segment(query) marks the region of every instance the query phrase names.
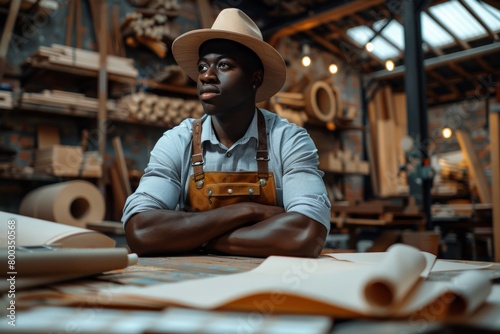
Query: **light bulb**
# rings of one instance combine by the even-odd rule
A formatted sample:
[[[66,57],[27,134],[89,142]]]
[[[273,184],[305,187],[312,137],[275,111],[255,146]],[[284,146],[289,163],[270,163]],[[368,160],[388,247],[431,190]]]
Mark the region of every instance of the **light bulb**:
[[[329,72],[332,74],[334,74],[338,72],[338,66],[335,64],[330,64],[329,67]]]
[[[394,62],[390,59],[385,62],[385,66],[388,71],[393,71],[395,67],[395,66]]]
[[[308,56],[304,56],[302,59],[302,65],[306,67],[310,66],[312,62],[311,58]]]
[[[451,128],[446,127],[442,129],[442,134],[443,138],[448,139],[451,137],[453,132]]]
[[[368,42],[365,47],[368,52],[372,52],[374,48],[374,46],[372,42]]]

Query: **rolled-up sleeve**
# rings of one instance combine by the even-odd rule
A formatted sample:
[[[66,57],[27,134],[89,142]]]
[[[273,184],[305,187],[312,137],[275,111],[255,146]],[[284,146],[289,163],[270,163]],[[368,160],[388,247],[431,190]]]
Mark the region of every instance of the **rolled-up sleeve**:
[[[138,186],[134,193],[127,198],[123,211],[122,222],[124,225],[135,214],[149,210],[164,209],[174,210],[178,205],[181,192],[181,182],[182,162],[184,158],[185,150],[185,145],[190,145],[189,138],[182,134],[189,130],[180,128],[167,131],[158,141],[151,152],[150,159]]]
[[[287,212],[297,212],[317,221],[324,225],[329,233],[330,227],[331,204],[327,194],[322,171],[318,169],[318,157],[317,150],[314,143],[306,131],[301,128],[295,127],[284,133],[285,140],[282,148],[283,180],[283,204]]]

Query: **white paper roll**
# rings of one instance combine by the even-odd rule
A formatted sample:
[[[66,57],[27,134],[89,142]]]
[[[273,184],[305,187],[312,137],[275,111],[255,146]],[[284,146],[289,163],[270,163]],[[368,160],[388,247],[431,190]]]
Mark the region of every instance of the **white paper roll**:
[[[27,194],[22,200],[19,214],[46,220],[85,228],[87,222],[103,221],[105,213],[105,204],[104,199],[98,188],[90,182],[81,180],[74,180],[40,187]]]

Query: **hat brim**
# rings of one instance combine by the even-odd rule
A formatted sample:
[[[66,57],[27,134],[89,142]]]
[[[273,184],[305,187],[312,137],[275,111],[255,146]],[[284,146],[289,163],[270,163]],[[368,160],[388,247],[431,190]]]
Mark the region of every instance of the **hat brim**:
[[[262,84],[258,89],[256,93],[256,102],[264,101],[268,99],[278,92],[284,85],[286,78],[286,66],[282,57],[279,52],[266,42],[250,36],[221,30],[211,29],[200,29],[188,32],[176,38],[172,45],[172,53],[177,63],[186,73],[192,80],[197,81],[198,75],[197,63],[199,58],[198,51],[201,44],[210,39],[225,39],[237,42],[249,48],[257,54],[263,63],[264,71],[264,76]]]

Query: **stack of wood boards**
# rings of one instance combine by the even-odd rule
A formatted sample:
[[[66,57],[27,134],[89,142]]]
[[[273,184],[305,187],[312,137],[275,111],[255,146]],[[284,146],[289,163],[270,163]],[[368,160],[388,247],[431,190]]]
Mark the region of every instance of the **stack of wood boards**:
[[[95,151],[89,151],[83,153],[83,160],[81,166],[80,177],[87,177],[98,178],[102,177],[102,160],[100,157],[99,152]]]
[[[50,47],[42,46],[32,55],[25,61],[33,66],[48,66],[52,65],[64,68],[75,68],[94,71],[97,73],[99,70],[99,53],[97,52],[55,44],[52,44]],[[134,67],[132,59],[110,55],[107,55],[107,72],[114,75],[136,80],[138,73],[137,69]]]
[[[272,108],[281,118],[285,118],[290,122],[295,124],[299,126],[303,126],[309,119],[308,115],[305,111],[305,105],[304,94],[297,92],[278,92],[272,97],[271,97],[270,101]]]
[[[388,85],[378,89],[374,94],[373,98],[368,105],[369,132],[366,137],[367,141],[366,146],[370,163],[372,187],[375,195],[383,197],[394,196],[408,193],[408,188],[407,181],[403,174],[399,173],[399,166],[405,165],[405,153],[402,148],[402,143],[403,139],[407,138],[407,126],[406,97],[404,93],[395,94]]]
[[[77,146],[61,145],[59,129],[56,126],[50,125],[39,124],[37,128],[37,139],[38,149],[35,151],[33,165],[35,173],[69,177],[73,177],[80,176],[82,169],[82,164],[84,160],[84,154],[81,146]],[[87,153],[86,162],[83,170],[90,177],[94,176],[97,163],[101,166],[101,159],[92,155],[92,153]]]
[[[482,212],[491,211],[493,207],[491,203],[456,203],[452,204],[433,204],[431,207],[431,213],[433,217],[446,218],[465,217],[470,218],[476,216],[480,211]]]
[[[10,91],[4,91],[0,90],[0,107],[3,108],[8,109],[12,109],[13,107],[13,103],[12,92]]]
[[[200,118],[203,114],[203,110],[201,104],[196,100],[186,100],[179,98],[164,97],[153,94],[149,94],[144,92],[140,92],[127,95],[117,101],[116,109],[114,115],[122,119],[131,119],[143,122],[164,124],[169,127],[175,126],[183,120],[187,118]]]
[[[350,173],[366,175],[369,174],[370,169],[369,163],[360,159],[359,155],[355,154],[348,150],[343,150],[340,149],[336,150],[324,150],[319,153],[319,168],[324,171],[344,173]]]
[[[37,7],[47,15],[47,11],[54,11],[59,9],[59,4],[58,0],[22,0],[21,3],[20,10],[25,11],[34,10],[32,9]],[[0,0],[0,5],[4,6],[13,1],[11,0]]]
[[[329,172],[364,174],[368,174],[370,170],[369,162],[361,160],[360,154],[349,149],[338,147],[339,145],[332,133],[316,129],[309,129],[308,131],[318,150],[319,160],[319,168],[324,171]]]
[[[24,92],[21,97],[21,105],[26,107],[33,106],[42,106],[60,108],[64,111],[68,112],[71,110],[76,110],[84,112],[97,113],[98,109],[98,99],[87,97],[83,94],[63,91],[55,90],[44,90],[40,93],[30,92]],[[107,109],[111,110],[115,109],[115,102],[112,100],[107,100]]]
[[[348,202],[350,201],[332,203],[331,214],[331,222],[336,224],[340,228],[346,225],[382,226],[395,225],[404,225],[402,226],[413,225],[422,226],[425,222],[425,215],[419,211],[417,207],[413,205],[405,206],[391,203],[387,201],[377,201],[357,202]]]
[[[159,13],[151,17],[145,17],[140,13],[135,12],[127,14],[120,28],[122,34],[125,39],[127,45],[131,47],[138,47],[139,45],[143,45],[153,51],[159,58],[165,58],[168,50],[167,44],[165,40],[171,41],[175,38],[172,34],[167,16]]]
[[[455,151],[432,156],[431,161],[432,166],[436,173],[436,174],[433,180],[432,195],[437,196],[463,196],[469,194],[468,173],[467,166],[462,151]]]
[[[83,159],[83,154],[81,146],[52,145],[50,146],[40,148],[35,152],[34,167],[34,172],[42,174],[49,174],[57,176],[66,176],[71,177],[78,176],[80,173],[81,166]]]

